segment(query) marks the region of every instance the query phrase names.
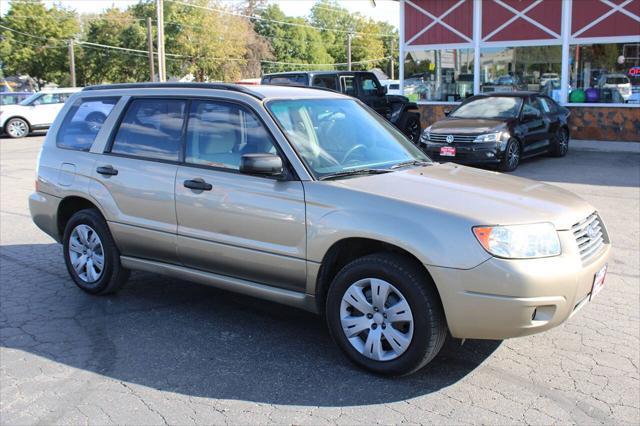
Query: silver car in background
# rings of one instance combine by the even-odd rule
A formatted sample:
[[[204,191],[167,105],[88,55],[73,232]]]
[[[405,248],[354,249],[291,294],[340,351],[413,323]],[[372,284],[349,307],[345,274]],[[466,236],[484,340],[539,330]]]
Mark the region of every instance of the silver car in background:
[[[269,86],[246,87],[221,84],[129,84],[86,88],[68,101],[49,131],[39,158],[36,189],[29,201],[34,223],[64,246],[64,258],[71,278],[82,290],[94,294],[110,294],[125,284],[130,270],[143,270],[186,279],[323,314],[335,342],[355,364],[384,375],[404,375],[420,369],[437,355],[448,333],[457,338],[502,339],[540,332],[561,324],[591,300],[603,286],[611,246],[605,226],[594,207],[569,192],[538,182],[451,164],[435,164],[386,121],[357,100],[337,93],[304,88]],[[92,110],[108,113],[101,123],[86,121]]]

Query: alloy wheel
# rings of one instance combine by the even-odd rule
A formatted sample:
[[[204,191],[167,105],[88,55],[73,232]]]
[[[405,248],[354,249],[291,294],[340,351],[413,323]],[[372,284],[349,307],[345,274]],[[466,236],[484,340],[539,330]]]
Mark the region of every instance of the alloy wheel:
[[[519,162],[520,155],[519,150],[519,146],[517,142],[513,142],[508,146],[507,155],[507,160],[510,171],[516,168]]]
[[[565,155],[568,150],[568,139],[566,131],[563,129],[559,129],[557,135],[557,141],[561,155]]]
[[[6,131],[11,137],[18,138],[26,136],[28,132],[28,125],[22,120],[11,120],[7,125]]]
[[[94,229],[89,226],[84,224],[80,224],[74,228],[70,235],[69,246],[68,250],[72,266],[81,280],[88,283],[92,283],[99,280],[104,270],[105,262],[105,258],[104,249],[100,238]]]
[[[340,318],[343,331],[350,344],[361,354],[368,358],[378,361],[390,361],[399,357],[408,349],[413,337],[414,323],[412,312],[406,298],[398,289],[385,280],[372,278],[365,278],[354,283],[347,289],[342,298],[340,309]]]

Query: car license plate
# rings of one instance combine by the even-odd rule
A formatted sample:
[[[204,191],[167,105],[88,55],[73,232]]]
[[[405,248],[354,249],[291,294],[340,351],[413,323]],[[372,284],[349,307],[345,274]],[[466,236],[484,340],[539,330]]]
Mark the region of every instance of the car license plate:
[[[445,156],[452,157],[456,156],[456,147],[444,146],[440,148],[440,156]]]
[[[595,274],[594,281],[592,287],[590,299],[591,300],[598,294],[603,287],[605,282],[605,278],[607,270],[607,263]]]

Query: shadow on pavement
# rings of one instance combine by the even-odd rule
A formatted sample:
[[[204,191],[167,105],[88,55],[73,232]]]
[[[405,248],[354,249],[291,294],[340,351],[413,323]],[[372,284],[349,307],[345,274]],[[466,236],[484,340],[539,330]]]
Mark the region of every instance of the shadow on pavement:
[[[22,350],[72,367],[89,371],[114,379],[166,391],[201,397],[242,400],[265,403],[312,406],[341,406],[375,404],[402,400],[434,392],[457,382],[475,369],[500,346],[500,341],[468,341],[461,347],[451,339],[441,353],[427,368],[408,378],[386,379],[369,374],[350,364],[333,343],[319,317],[294,309],[190,283],[145,273],[133,273],[129,284],[116,296],[102,297],[90,296],[77,289],[66,274],[59,244],[13,245],[0,247],[0,343],[3,347]]]

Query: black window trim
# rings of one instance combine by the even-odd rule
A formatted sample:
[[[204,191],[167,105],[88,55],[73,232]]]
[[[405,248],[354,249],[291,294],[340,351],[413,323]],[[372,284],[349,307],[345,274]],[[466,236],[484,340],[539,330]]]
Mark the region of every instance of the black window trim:
[[[62,126],[66,123],[67,118],[74,107],[76,102],[80,102],[78,106],[88,100],[105,99],[115,99],[116,101],[113,106],[113,107],[107,116],[107,119],[113,112],[113,111],[122,98],[123,97],[119,95],[111,96],[91,96],[81,97],[77,98],[67,111],[57,131],[55,136],[56,148],[61,149],[79,152],[90,152],[92,147],[95,142],[96,136],[90,146],[86,149],[80,149],[69,147],[61,146],[59,143],[59,136],[62,130]]]
[[[221,97],[190,95],[191,96],[173,95],[169,96],[157,94],[150,94],[148,95],[134,95],[130,96],[111,130],[104,148],[101,154],[110,156],[182,166],[198,168],[263,178],[274,180],[300,181],[298,174],[271,131],[257,111],[251,106],[238,100]],[[231,103],[245,108],[253,113],[271,138],[278,154],[283,161],[284,177],[272,176],[259,176],[243,173],[238,170],[224,167],[220,167],[188,163],[185,161],[186,145],[186,133],[188,126],[189,114],[190,106],[192,101],[211,101]],[[121,124],[132,102],[138,99],[152,99],[183,100],[187,102],[180,143],[179,157],[179,161],[168,160],[124,154],[110,152]]]

